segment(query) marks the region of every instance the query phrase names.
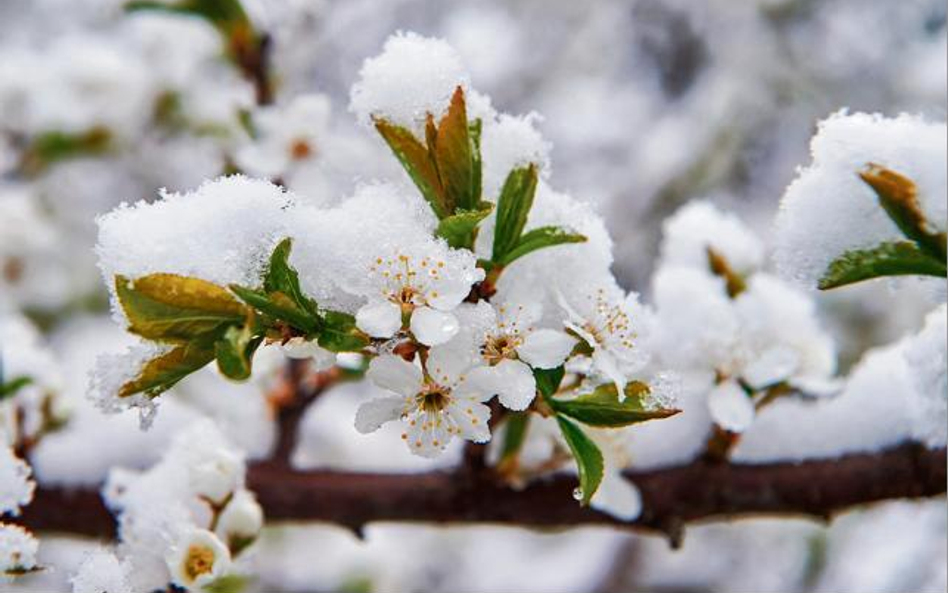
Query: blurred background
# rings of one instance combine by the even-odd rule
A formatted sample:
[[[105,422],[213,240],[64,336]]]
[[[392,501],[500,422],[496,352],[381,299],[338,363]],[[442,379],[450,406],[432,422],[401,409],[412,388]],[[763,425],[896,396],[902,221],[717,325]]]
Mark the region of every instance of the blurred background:
[[[289,189],[323,204],[344,199],[358,181],[401,174],[379,140],[348,113],[348,94],[364,59],[378,53],[386,37],[399,29],[445,38],[461,53],[477,89],[490,96],[498,111],[540,114],[539,128],[552,146],[552,185],[596,206],[615,240],[615,272],[623,286],[646,294],[664,218],[690,199],[705,198],[736,212],[766,239],[784,187],[809,160],[808,142],[818,120],[840,109],[896,114],[905,110],[944,121],[948,104],[946,5],[942,0],[596,0],[441,1],[431,0],[243,0],[253,23],[272,37],[272,67],[278,107],[305,93],[325,93],[331,109],[312,125],[313,155],[284,180]],[[179,192],[239,166],[248,139],[241,120],[255,109],[253,88],[223,56],[220,40],[205,21],[176,15],[125,12],[118,0],[0,0],[0,313],[26,315],[40,329],[55,358],[64,409],[76,422],[40,443],[32,460],[39,481],[52,484],[96,484],[112,466],[145,467],[156,459],[168,438],[187,418],[211,414],[251,456],[265,455],[273,437],[265,400],[266,373],[253,384],[233,386],[209,371],[178,387],[150,432],[139,434],[135,414],[105,418],[84,400],[85,375],[96,354],[128,341],[109,318],[103,284],[95,265],[95,217],[124,201],[153,200],[159,187]],[[253,561],[260,591],[944,591],[948,585],[945,503],[941,500],[924,503],[894,502],[844,515],[827,527],[803,520],[761,519],[689,527],[682,550],[672,551],[664,540],[599,528],[547,533],[489,526],[440,529],[402,525],[372,525],[362,543],[343,530],[322,526],[281,526],[268,529]],[[918,329],[931,301],[915,284],[895,294],[886,283],[872,283],[818,298],[826,322],[839,342],[843,371],[867,350]],[[357,436],[350,422],[357,404],[343,386],[333,390],[308,413],[296,461],[301,466],[425,471],[432,464],[389,446],[391,433]],[[40,559],[59,568],[1,586],[2,590],[67,590],[65,582],[90,542],[45,536]]]

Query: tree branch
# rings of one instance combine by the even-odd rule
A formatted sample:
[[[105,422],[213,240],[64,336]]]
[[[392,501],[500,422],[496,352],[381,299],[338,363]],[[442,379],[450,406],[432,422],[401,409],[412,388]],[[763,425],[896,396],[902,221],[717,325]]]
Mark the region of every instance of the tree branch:
[[[910,444],[871,454],[854,454],[832,459],[762,464],[721,464],[698,461],[691,464],[642,472],[627,472],[642,492],[644,511],[638,520],[629,524],[577,504],[571,495],[576,483],[574,476],[560,475],[536,482],[519,492],[476,473],[462,471],[419,474],[383,474],[328,471],[295,471],[279,463],[261,463],[250,467],[247,486],[256,493],[269,521],[321,521],[345,526],[359,535],[367,523],[378,521],[403,521],[433,523],[494,523],[538,527],[604,525],[662,533],[675,545],[680,543],[686,523],[767,514],[809,516],[828,521],[835,513],[859,505],[889,499],[930,497],[946,492],[946,452]],[[103,506],[97,490],[66,490],[41,487],[20,521],[33,529],[109,537],[115,533],[115,521]]]

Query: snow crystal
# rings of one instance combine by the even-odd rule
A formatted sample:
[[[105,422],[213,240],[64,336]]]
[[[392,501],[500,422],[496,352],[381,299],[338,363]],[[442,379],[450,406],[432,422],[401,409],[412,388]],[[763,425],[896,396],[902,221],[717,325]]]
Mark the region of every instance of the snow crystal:
[[[352,287],[366,283],[366,263],[401,246],[430,238],[437,223],[430,208],[416,192],[395,184],[385,183],[360,184],[353,195],[334,208],[322,209],[306,206],[298,208],[289,225],[289,233],[295,240],[290,262],[298,269],[303,290],[323,306],[353,312],[361,303],[361,291]]]
[[[481,150],[483,165],[483,193],[486,198],[496,202],[507,176],[512,170],[532,163],[539,167],[541,174],[546,174],[549,168],[550,143],[545,140],[535,126],[543,119],[535,112],[521,117],[504,114],[499,115],[496,121],[484,121],[481,140]]]
[[[917,185],[920,204],[930,223],[941,231],[946,230],[948,181],[945,165],[948,153],[945,124],[930,122],[920,117],[905,114],[892,118],[862,113],[848,114],[844,109],[821,122],[811,142],[812,164],[802,170],[783,195],[776,224],[777,240],[775,259],[781,273],[813,288],[831,262],[846,251],[874,247],[884,241],[904,239],[903,235],[880,207],[875,192],[857,175],[869,163],[876,163],[908,177]]]
[[[430,113],[437,119],[445,112],[456,87],[467,89],[469,81],[458,54],[449,44],[440,39],[426,38],[410,32],[400,32],[388,38],[380,55],[367,59],[361,67],[359,81],[352,87],[350,108],[363,124],[370,125],[373,117],[379,117],[413,131],[417,137],[422,138],[426,116]]]
[[[81,564],[77,572],[71,579],[73,593],[132,593],[132,589],[129,583],[129,572],[130,568],[127,563],[120,561],[113,552],[103,549],[99,549],[88,554]]]
[[[114,275],[119,274],[134,278],[157,272],[172,273],[200,278],[223,285],[230,283],[257,285],[273,247],[283,236],[292,196],[271,183],[236,175],[207,182],[195,191],[183,194],[162,192],[160,200],[150,203],[141,201],[133,205],[124,204],[98,219],[99,239],[96,249],[106,284],[112,287]]]
[[[149,427],[154,418],[156,404],[152,398],[142,393],[120,398],[118,394],[122,386],[138,377],[145,363],[167,351],[168,347],[149,342],[141,341],[119,354],[108,353],[102,354],[97,358],[94,368],[89,372],[89,380],[88,397],[105,413],[117,413],[133,407],[139,408],[141,415],[141,423],[143,428]]]
[[[931,447],[944,447],[948,438],[948,367],[948,320],[946,320],[946,306],[943,305],[927,315],[923,330],[906,344],[904,354],[914,392],[910,402],[910,410],[913,420],[913,435]]]
[[[18,515],[21,507],[27,505],[32,499],[36,483],[30,480],[31,470],[28,464],[16,456],[11,447],[3,447],[0,451],[0,514],[7,514]]]
[[[709,269],[708,248],[712,248],[727,260],[728,264],[739,274],[746,274],[760,268],[764,257],[764,247],[760,240],[736,215],[721,211],[710,202],[698,200],[689,203],[663,222],[663,238],[661,246],[661,260],[663,264],[674,264]]]

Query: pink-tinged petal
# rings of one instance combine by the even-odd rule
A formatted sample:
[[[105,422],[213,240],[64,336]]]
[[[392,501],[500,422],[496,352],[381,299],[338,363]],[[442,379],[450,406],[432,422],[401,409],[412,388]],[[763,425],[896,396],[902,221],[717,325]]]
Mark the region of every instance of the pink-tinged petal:
[[[406,405],[406,400],[402,398],[385,397],[371,400],[362,404],[356,413],[355,424],[357,431],[364,434],[378,430],[382,424],[399,418],[405,409]]]
[[[536,386],[534,377],[529,367],[522,362],[507,359],[492,367],[479,367],[472,370],[468,373],[466,383],[462,388],[463,394],[485,401],[496,394],[503,405],[512,410],[522,410],[527,408],[535,396]]]
[[[401,328],[401,309],[395,304],[388,301],[369,302],[356,312],[356,324],[358,328],[370,336],[378,338],[390,338]]]
[[[712,418],[720,427],[731,432],[740,433],[749,428],[755,417],[755,410],[752,400],[742,388],[734,381],[726,381],[715,387],[708,396],[708,404]]]
[[[520,358],[535,368],[548,369],[557,367],[564,362],[576,344],[576,339],[564,332],[551,329],[540,329],[529,333],[525,338],[524,343],[517,349],[517,353]]]
[[[412,313],[410,325],[411,330],[417,340],[423,344],[433,346],[446,343],[459,332],[459,324],[457,318],[451,313],[442,312],[428,307],[419,307]]]
[[[423,376],[421,370],[415,365],[395,355],[383,355],[371,360],[366,376],[378,386],[402,395],[410,397],[418,393],[423,385]]]

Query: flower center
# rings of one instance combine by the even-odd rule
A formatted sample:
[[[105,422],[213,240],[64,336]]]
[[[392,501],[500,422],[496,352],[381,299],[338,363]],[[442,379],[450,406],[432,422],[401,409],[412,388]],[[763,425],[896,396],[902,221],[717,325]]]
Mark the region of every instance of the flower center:
[[[197,545],[193,545],[188,548],[188,552],[183,565],[184,572],[190,581],[196,580],[199,576],[212,572],[215,558],[214,550],[207,546]]]
[[[582,328],[594,337],[596,342],[604,345],[607,339],[612,338],[616,339],[623,348],[632,348],[635,335],[631,330],[631,323],[630,318],[620,305],[611,305],[606,298],[603,291],[598,291],[596,299],[596,319],[585,324]]]
[[[451,402],[450,389],[436,384],[432,384],[427,386],[420,392],[416,396],[416,401],[419,408],[424,411],[430,413],[440,412]]]
[[[520,340],[514,337],[505,334],[498,336],[490,336],[480,348],[480,352],[484,360],[492,366],[497,364],[506,358],[512,359],[516,357],[516,347],[520,344]]]
[[[289,151],[292,159],[297,161],[309,158],[313,152],[311,145],[305,139],[296,139],[291,143]]]

